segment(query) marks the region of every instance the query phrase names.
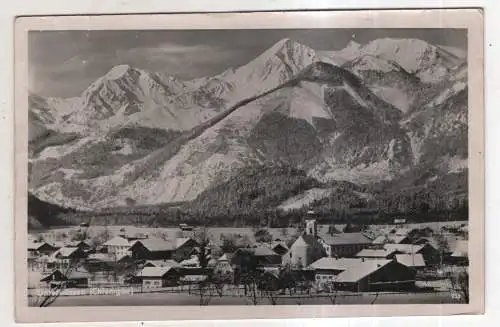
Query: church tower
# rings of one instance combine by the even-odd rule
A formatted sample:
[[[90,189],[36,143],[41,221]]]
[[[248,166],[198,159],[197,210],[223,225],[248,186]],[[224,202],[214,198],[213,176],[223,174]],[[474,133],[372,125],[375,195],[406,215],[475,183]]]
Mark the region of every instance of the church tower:
[[[318,236],[317,235],[317,224],[316,219],[307,219],[306,222],[306,235]]]

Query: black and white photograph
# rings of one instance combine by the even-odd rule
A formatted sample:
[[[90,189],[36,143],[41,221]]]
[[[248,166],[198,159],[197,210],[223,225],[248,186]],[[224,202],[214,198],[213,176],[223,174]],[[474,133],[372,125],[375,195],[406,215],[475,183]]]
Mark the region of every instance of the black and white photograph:
[[[359,28],[141,29],[85,29],[31,30],[27,33],[28,99],[27,191],[26,288],[28,307],[149,306],[233,306],[451,304],[469,304],[469,224],[472,218],[469,209],[469,73],[467,28]]]

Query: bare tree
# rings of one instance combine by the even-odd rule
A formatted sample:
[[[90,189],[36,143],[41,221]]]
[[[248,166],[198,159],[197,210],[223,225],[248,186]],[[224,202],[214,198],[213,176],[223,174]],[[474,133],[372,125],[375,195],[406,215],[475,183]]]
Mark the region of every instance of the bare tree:
[[[370,304],[373,304],[371,305],[376,304],[374,303],[378,300],[379,292],[376,292],[374,299],[372,300]]]

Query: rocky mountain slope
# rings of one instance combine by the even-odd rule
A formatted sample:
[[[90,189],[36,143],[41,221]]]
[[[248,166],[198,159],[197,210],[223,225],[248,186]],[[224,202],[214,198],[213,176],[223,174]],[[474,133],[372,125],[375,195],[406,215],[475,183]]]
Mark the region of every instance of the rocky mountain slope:
[[[71,208],[92,209],[125,205],[132,198],[138,205],[192,200],[205,191],[228,181],[249,166],[285,163],[306,172],[308,176],[322,182],[336,180],[365,184],[392,180],[423,165],[437,167],[439,174],[461,171],[467,167],[467,77],[465,60],[441,48],[419,40],[381,39],[362,45],[351,43],[343,51],[319,53],[290,39],[283,39],[243,67],[230,68],[216,76],[182,81],[173,76],[148,72],[127,66],[117,66],[86,89],[79,98],[53,99],[30,95],[30,192],[42,200]]]

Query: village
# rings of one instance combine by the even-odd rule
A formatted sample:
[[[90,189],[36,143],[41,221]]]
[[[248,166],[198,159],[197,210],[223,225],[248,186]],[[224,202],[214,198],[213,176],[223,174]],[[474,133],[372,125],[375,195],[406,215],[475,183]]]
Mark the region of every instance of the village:
[[[463,303],[468,301],[468,222],[448,222],[436,224],[408,225],[404,219],[395,220],[394,224],[382,226],[320,225],[310,211],[301,229],[220,229],[196,227],[181,224],[178,228],[163,232],[159,229],[141,229],[137,227],[92,226],[85,224],[61,231],[31,233],[28,245],[29,304],[33,306],[70,305],[84,301],[90,306],[106,296],[107,303],[112,296],[122,305],[142,303],[145,293],[158,298],[158,304],[176,304],[175,299],[198,305],[210,305],[218,302],[228,304],[272,304],[413,303],[414,298],[430,303]],[[235,298],[246,299],[239,303]]]

